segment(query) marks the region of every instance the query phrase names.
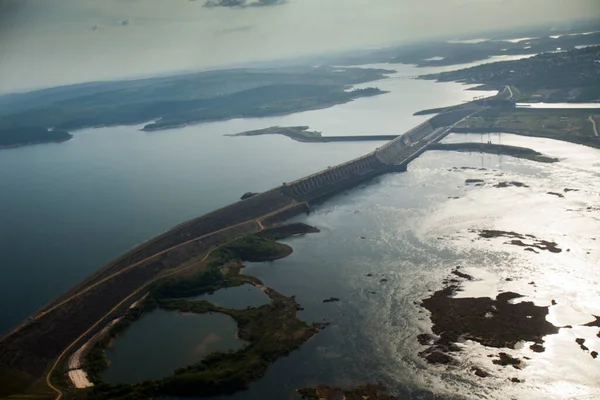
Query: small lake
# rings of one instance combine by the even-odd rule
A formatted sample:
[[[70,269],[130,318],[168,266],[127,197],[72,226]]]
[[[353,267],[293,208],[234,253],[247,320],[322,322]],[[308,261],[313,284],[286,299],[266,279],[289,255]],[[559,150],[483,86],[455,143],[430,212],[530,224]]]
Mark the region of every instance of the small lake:
[[[539,103],[516,103],[516,108],[525,108],[548,109],[596,109],[600,108],[600,103],[545,103],[541,102]]]
[[[161,310],[156,310],[145,316],[131,325],[122,336],[118,337],[107,351],[106,355],[110,362],[110,366],[103,375],[105,380],[112,383],[129,383],[152,379],[160,379],[172,374],[175,369],[196,363],[212,352],[233,349],[238,349],[244,347],[244,342],[236,338],[237,325],[234,319],[224,314],[186,314]]]
[[[249,284],[239,286],[221,289],[211,294],[204,294],[193,298],[193,300],[204,300],[226,308],[235,309],[244,309],[248,307],[252,308],[261,306],[269,303],[270,299],[263,291]]]

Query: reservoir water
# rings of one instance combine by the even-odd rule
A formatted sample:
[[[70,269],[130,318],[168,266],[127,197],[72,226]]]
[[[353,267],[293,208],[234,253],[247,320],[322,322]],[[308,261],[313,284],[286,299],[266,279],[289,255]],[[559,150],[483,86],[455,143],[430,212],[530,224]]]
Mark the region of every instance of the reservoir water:
[[[171,374],[177,368],[196,363],[210,353],[216,351],[223,351],[242,348],[245,343],[236,338],[237,324],[231,317],[223,314],[205,314],[199,315],[165,311],[159,309],[141,317],[124,334],[116,339],[106,353],[110,365],[103,375],[104,379],[108,382],[117,383],[133,383],[146,380],[163,378]]]
[[[295,387],[320,383],[348,386],[379,380],[408,399],[438,399],[470,398],[585,399],[600,398],[600,364],[576,344],[574,339],[584,337],[589,348],[600,352],[597,328],[577,327],[599,315],[600,220],[599,215],[600,150],[561,142],[499,134],[490,136],[492,142],[530,147],[561,160],[549,165],[503,156],[476,153],[428,152],[411,164],[407,173],[385,175],[333,198],[296,220],[317,226],[322,232],[284,241],[295,249],[290,257],[270,263],[250,263],[244,271],[286,295],[294,295],[305,310],[299,313],[306,321],[328,321],[332,324],[296,351],[272,365],[265,378],[230,399],[294,398]],[[424,119],[410,115],[420,109],[454,104],[485,93],[468,91],[461,84],[389,80],[372,84],[392,93],[325,109],[275,118],[232,120],[148,133],[136,130],[140,127],[118,127],[78,131],[72,141],[0,151],[0,206],[3,211],[0,227],[0,265],[3,271],[0,330],[7,328],[119,253],[179,222],[235,200],[244,192],[262,190],[368,152],[381,144],[377,142],[307,144],[276,136],[230,138],[222,135],[277,125],[307,125],[328,135],[401,133]],[[573,325],[546,340],[547,351],[531,355],[527,348],[513,351],[530,358],[522,371],[493,365],[487,355],[501,351],[466,342],[459,367],[428,367],[418,355],[422,349],[415,336],[431,329],[427,313],[417,304],[442,285],[442,280],[459,264],[478,281],[466,288],[465,295],[496,295],[499,290],[514,290],[545,306],[556,300],[548,319],[560,326]],[[128,351],[125,340],[149,343],[155,330],[168,329],[170,323],[152,319],[150,314],[115,342],[111,355],[113,380],[130,380],[127,370],[140,363]],[[563,252],[535,254],[497,240],[479,240],[472,229],[503,229],[558,242]],[[176,338],[193,347],[202,335],[185,329]],[[189,352],[174,352],[173,366],[189,364]],[[428,72],[414,67],[384,65],[407,75]],[[469,370],[476,365],[488,370],[491,376],[482,381]],[[495,188],[495,183],[518,180],[530,187]],[[160,364],[148,359],[148,374],[163,375]],[[480,135],[452,135],[446,141],[480,140]],[[145,345],[150,357],[162,356],[165,350]],[[465,179],[483,179],[484,186],[466,185]],[[338,297],[340,302],[322,303],[328,297]],[[517,384],[508,381],[514,376],[525,381]],[[208,326],[228,325],[232,319]]]
[[[239,119],[195,125],[180,129],[151,132],[139,131],[143,125],[80,130],[67,142],[0,150],[0,265],[3,275],[0,284],[0,332],[5,331],[114,257],[179,223],[235,201],[245,192],[265,190],[366,153],[380,146],[382,142],[330,143],[298,143],[281,136],[227,137],[223,135],[278,125],[307,125],[330,136],[403,133],[427,117],[412,117],[413,113],[423,108],[450,105],[490,92],[465,91],[465,85],[417,80],[402,81],[388,80],[360,86],[377,86],[391,93],[358,100],[326,109],[268,118]],[[435,71],[402,65],[394,66],[383,64],[385,68],[398,68],[398,75],[413,75]]]

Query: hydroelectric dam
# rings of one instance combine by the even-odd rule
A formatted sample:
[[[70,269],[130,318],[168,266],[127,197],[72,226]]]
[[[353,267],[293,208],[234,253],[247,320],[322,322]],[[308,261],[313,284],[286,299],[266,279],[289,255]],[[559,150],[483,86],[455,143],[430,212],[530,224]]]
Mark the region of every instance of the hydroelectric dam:
[[[239,237],[258,232],[298,214],[310,212],[310,207],[328,197],[385,173],[406,171],[409,163],[448,134],[454,125],[473,114],[476,110],[462,110],[439,114],[368,154],[261,193],[183,223],[162,234],[143,243],[110,262],[4,334],[0,338],[0,371],[7,371],[25,381],[33,382],[44,377],[48,387],[55,390],[50,382],[50,375],[56,371],[66,372],[75,368],[68,358],[112,322],[126,313],[128,308],[145,294],[151,284],[175,273],[192,259],[206,258],[212,250]]]

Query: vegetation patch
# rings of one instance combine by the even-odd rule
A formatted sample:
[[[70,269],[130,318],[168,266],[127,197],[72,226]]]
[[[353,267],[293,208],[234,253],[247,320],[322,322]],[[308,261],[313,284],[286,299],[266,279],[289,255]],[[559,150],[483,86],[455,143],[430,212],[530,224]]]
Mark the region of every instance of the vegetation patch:
[[[295,350],[327,324],[307,324],[295,316],[300,307],[293,297],[287,297],[270,288],[265,288],[258,279],[240,274],[241,260],[272,259],[282,257],[282,245],[272,239],[288,236],[292,232],[315,231],[312,227],[302,224],[287,226],[264,231],[260,235],[250,235],[235,241],[214,252],[204,269],[185,276],[167,279],[155,285],[141,306],[129,310],[126,316],[111,329],[108,334],[94,345],[85,359],[84,368],[95,385],[91,390],[85,392],[88,399],[122,399],[145,398],[161,395],[200,396],[222,395],[244,389],[252,382],[261,378],[273,362]],[[178,312],[201,314],[216,312],[226,314],[235,319],[238,325],[238,337],[248,343],[246,347],[233,351],[217,352],[209,355],[199,363],[178,369],[170,376],[164,379],[133,384],[108,384],[102,380],[101,373],[107,366],[104,352],[114,338],[123,333],[126,328],[143,314],[156,308]],[[196,301],[187,298],[223,288],[250,283],[264,290],[272,302],[260,307],[241,310],[225,308],[206,301]]]

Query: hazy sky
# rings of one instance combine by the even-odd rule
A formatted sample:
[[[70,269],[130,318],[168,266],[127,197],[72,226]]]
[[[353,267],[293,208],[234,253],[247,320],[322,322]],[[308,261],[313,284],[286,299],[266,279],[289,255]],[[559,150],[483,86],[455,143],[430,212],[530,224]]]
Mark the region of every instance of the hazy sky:
[[[277,58],[324,51],[373,46],[443,35],[451,36],[502,28],[600,15],[600,0],[214,0],[210,2],[183,0],[0,0],[0,93],[69,83],[162,73],[175,70],[201,68],[255,60]]]

